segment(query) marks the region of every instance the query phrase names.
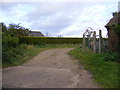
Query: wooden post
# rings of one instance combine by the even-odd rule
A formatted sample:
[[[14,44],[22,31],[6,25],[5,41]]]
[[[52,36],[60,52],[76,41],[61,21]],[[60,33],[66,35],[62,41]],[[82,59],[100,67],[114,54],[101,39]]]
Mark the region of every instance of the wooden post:
[[[85,47],[85,35],[83,33],[83,47]]]
[[[102,39],[101,30],[99,30],[99,53],[101,53],[102,45]]]
[[[88,48],[90,45],[90,35],[88,33],[87,37],[88,41],[87,42]]]
[[[94,31],[93,34],[93,50],[96,54],[96,31]]]

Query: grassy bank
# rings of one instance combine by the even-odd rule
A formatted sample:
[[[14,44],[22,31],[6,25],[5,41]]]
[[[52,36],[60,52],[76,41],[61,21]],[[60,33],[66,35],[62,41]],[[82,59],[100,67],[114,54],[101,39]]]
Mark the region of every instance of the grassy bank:
[[[8,62],[3,62],[2,65],[3,68],[13,66],[17,66],[22,64],[30,59],[34,56],[38,54],[40,52],[46,49],[42,48],[36,47],[32,45],[27,45],[27,49],[25,51],[24,55],[19,56],[17,59],[17,60],[12,61],[12,63]]]
[[[94,80],[98,82],[98,85],[99,83],[102,87],[109,88],[117,88],[118,86],[118,64],[117,62],[109,61],[105,61],[104,59],[106,56],[106,54],[102,54],[94,53],[90,50],[85,48],[86,49],[79,48],[77,48],[73,50],[69,53],[73,56],[79,60],[81,64],[83,64],[85,69],[90,70],[92,72]]]
[[[79,44],[44,44],[40,45],[27,45],[27,47],[24,53],[24,55],[18,55],[17,57],[13,58],[12,64],[11,62],[3,62],[2,65],[3,68],[13,66],[17,66],[22,64],[26,62],[35,56],[39,53],[45,50],[55,48],[74,48],[79,46]]]

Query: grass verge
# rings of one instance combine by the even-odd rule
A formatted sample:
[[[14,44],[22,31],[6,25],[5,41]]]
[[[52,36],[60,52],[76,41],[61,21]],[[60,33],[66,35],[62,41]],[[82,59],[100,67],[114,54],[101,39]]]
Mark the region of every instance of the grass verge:
[[[84,68],[91,71],[93,75],[94,80],[98,82],[98,84],[105,88],[118,88],[118,78],[119,80],[118,73],[118,65],[119,63],[111,61],[106,61],[103,59],[107,56],[106,55],[105,53],[97,54],[99,53],[94,53],[90,50],[86,48],[82,49],[84,48],[75,48],[74,50],[70,51],[70,55],[74,56],[74,57],[80,61],[80,63],[84,65]]]

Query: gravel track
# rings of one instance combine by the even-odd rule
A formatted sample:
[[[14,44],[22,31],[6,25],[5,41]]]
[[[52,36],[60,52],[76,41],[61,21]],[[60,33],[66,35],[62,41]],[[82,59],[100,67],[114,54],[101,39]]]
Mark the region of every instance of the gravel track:
[[[87,71],[83,68],[83,66],[78,63],[78,60],[73,59],[68,53],[69,51],[73,49],[74,48],[60,48],[56,49],[51,49],[44,51],[40,53],[36,56],[31,59],[31,60],[24,64],[20,66],[11,67],[3,69],[3,80],[2,84],[3,88],[98,88],[98,85],[94,82],[93,82],[92,78],[92,74]]]

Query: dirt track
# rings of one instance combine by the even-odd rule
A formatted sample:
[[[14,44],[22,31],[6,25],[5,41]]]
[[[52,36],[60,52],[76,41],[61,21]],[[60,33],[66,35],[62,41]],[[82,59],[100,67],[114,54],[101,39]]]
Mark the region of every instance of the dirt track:
[[[88,71],[84,70],[82,66],[79,65],[77,60],[75,60],[69,55],[68,54],[69,51],[73,49],[71,48],[61,48],[57,49],[53,49],[47,50],[39,54],[32,59],[28,62],[20,66],[12,67],[7,68],[3,69],[3,88],[9,88],[7,87],[16,88],[16,87],[19,88],[98,88],[98,87],[96,83],[92,81],[92,76]]]

